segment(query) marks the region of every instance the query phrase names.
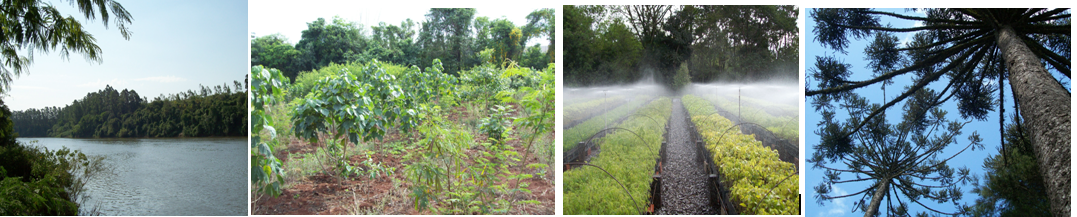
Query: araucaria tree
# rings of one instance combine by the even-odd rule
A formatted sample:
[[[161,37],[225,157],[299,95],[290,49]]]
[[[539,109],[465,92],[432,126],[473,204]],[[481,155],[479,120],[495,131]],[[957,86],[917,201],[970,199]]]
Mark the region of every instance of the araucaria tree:
[[[1070,216],[1070,93],[1062,84],[1070,79],[1070,15],[1068,9],[926,9],[923,16],[906,15],[869,9],[812,9],[811,14],[817,27],[812,31],[823,46],[842,52],[848,47],[850,37],[857,39],[895,33],[915,33],[911,42],[903,45],[894,42],[885,47],[877,42],[869,47],[879,47],[865,52],[871,66],[875,71],[871,79],[859,81],[848,80],[850,67],[829,57],[820,57],[807,82],[816,84],[816,89],[806,89],[806,96],[813,97],[816,110],[831,104],[843,104],[858,100],[850,95],[852,90],[871,85],[883,85],[897,76],[912,74],[913,84],[903,89],[897,97],[888,98],[883,105],[864,111],[865,115],[817,131],[823,139],[815,148],[820,152],[817,161],[845,159],[866,144],[856,144],[853,138],[871,128],[868,123],[896,104],[924,92],[929,84],[941,81],[946,87],[933,95],[939,104],[956,98],[961,117],[968,119],[984,120],[997,104],[1001,120],[1004,94],[1000,87],[1008,81],[1014,93],[1012,97],[1025,124],[1050,200],[1051,213],[1056,216]],[[879,23],[882,16],[923,23],[913,27],[893,27]],[[1059,72],[1059,76],[1053,76],[1048,70]],[[993,98],[997,91],[998,99]]]
[[[902,121],[895,125],[888,124],[884,116],[866,117],[869,112],[881,108],[879,104],[868,104],[866,98],[850,92],[843,96],[848,102],[840,107],[847,111],[850,123],[863,123],[863,128],[844,138],[858,144],[837,157],[828,152],[817,150],[808,161],[813,168],[825,170],[824,181],[814,188],[819,203],[833,199],[857,196],[861,197],[854,207],[864,212],[866,217],[875,216],[885,199],[888,214],[895,216],[908,216],[910,202],[938,213],[953,215],[963,213],[966,207],[958,204],[963,194],[957,183],[965,184],[973,179],[968,168],[953,169],[948,164],[949,160],[969,149],[983,149],[979,135],[974,131],[968,138],[968,144],[958,152],[948,155],[941,153],[950,145],[959,143],[957,139],[966,123],[947,119],[947,112],[939,108],[942,101],[936,96],[938,92],[925,88],[914,93],[913,99],[906,101]],[[821,105],[823,118],[816,133],[828,135],[843,128],[834,120],[836,107],[832,105]],[[869,187],[850,194],[832,195],[834,184],[873,182]],[[956,211],[945,211],[925,205],[923,200],[941,204],[953,203]],[[842,173],[853,173],[855,177],[842,177]]]

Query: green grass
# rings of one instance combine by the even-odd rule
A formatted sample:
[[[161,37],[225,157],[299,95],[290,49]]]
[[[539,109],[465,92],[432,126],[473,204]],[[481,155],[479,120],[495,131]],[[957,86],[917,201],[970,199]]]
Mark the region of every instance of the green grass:
[[[318,148],[317,150],[311,153],[295,154],[289,156],[286,162],[282,165],[286,175],[285,178],[285,188],[291,187],[291,185],[300,181],[307,177],[312,176],[318,173],[323,172],[324,168],[329,168],[328,159],[321,148]]]

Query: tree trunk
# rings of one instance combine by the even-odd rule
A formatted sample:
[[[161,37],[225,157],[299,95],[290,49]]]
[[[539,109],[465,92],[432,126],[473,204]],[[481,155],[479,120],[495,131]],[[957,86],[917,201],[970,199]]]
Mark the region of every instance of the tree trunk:
[[[1003,53],[1009,73],[1010,84],[1019,107],[1020,113],[1028,127],[1037,162],[1043,175],[1052,213],[1055,216],[1070,216],[1070,147],[1071,143],[1070,112],[1070,93],[1063,88],[1047,71],[1041,62],[1019,38],[1010,26],[1003,26],[996,34],[999,48]]]
[[[872,199],[868,208],[865,212],[864,217],[874,217],[878,211],[879,206],[881,205],[881,201],[888,191],[888,189],[890,182],[890,178],[885,178],[879,181],[879,186],[874,193]]]

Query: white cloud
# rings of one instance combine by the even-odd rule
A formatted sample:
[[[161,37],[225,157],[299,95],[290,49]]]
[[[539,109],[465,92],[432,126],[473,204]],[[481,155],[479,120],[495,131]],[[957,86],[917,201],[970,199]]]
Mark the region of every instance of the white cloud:
[[[848,208],[848,207],[845,201],[846,198],[839,198],[833,200],[830,204],[834,205],[829,209],[826,216],[843,216]],[[833,196],[838,196],[847,195],[848,193],[842,189],[837,186],[833,186],[833,190],[830,195]]]
[[[908,32],[910,33],[905,33],[903,38],[900,43],[901,44],[905,46],[907,46],[909,42],[911,42],[913,36],[914,36],[915,32]],[[926,13],[922,10],[918,10],[914,12],[910,12],[913,13],[910,15],[915,16],[926,17]],[[921,21],[914,21],[913,26],[908,28],[922,27],[925,24]]]
[[[187,79],[169,75],[171,76],[160,76],[141,78],[135,79],[133,80],[140,81],[153,81],[157,82],[166,83],[180,82],[187,81]]]
[[[98,80],[93,82],[89,82],[77,85],[75,86],[82,87],[103,88],[107,85],[116,86],[125,84],[128,82],[121,80],[117,79],[105,80],[98,79]]]

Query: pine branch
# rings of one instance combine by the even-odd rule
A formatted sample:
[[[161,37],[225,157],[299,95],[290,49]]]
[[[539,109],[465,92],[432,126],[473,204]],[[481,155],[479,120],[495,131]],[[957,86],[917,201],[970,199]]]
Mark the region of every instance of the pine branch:
[[[919,17],[903,15],[890,12],[879,11],[875,11],[857,11],[857,13],[869,14],[873,14],[884,15],[907,20],[914,20],[930,22],[946,23],[957,24],[972,25],[983,24],[979,22],[964,21],[960,20],[944,19],[931,18],[923,17]]]
[[[980,29],[989,28],[989,26],[980,24],[981,25],[936,25],[906,28],[877,27],[875,26],[853,26],[837,24],[837,26],[846,28],[864,30],[880,31],[895,32],[911,32],[927,30],[943,30],[966,29]]]
[[[993,30],[986,29],[982,29],[972,32],[966,33],[962,35],[945,40],[932,43],[927,45],[915,47],[911,47],[896,49],[899,51],[905,51],[912,50],[925,49],[943,45],[952,42],[960,40],[961,41],[954,44],[962,44],[975,39],[985,36]]]
[[[990,42],[989,37],[981,37],[969,43],[963,44],[948,48],[937,55],[932,56],[911,66],[906,67],[901,69],[885,73],[875,78],[869,80],[854,82],[852,82],[853,84],[819,90],[813,90],[806,91],[805,96],[808,97],[820,94],[827,94],[851,90],[870,85],[892,78],[898,75],[904,74],[945,60],[948,57],[970,47]],[[948,68],[952,68],[953,63],[952,62]]]

